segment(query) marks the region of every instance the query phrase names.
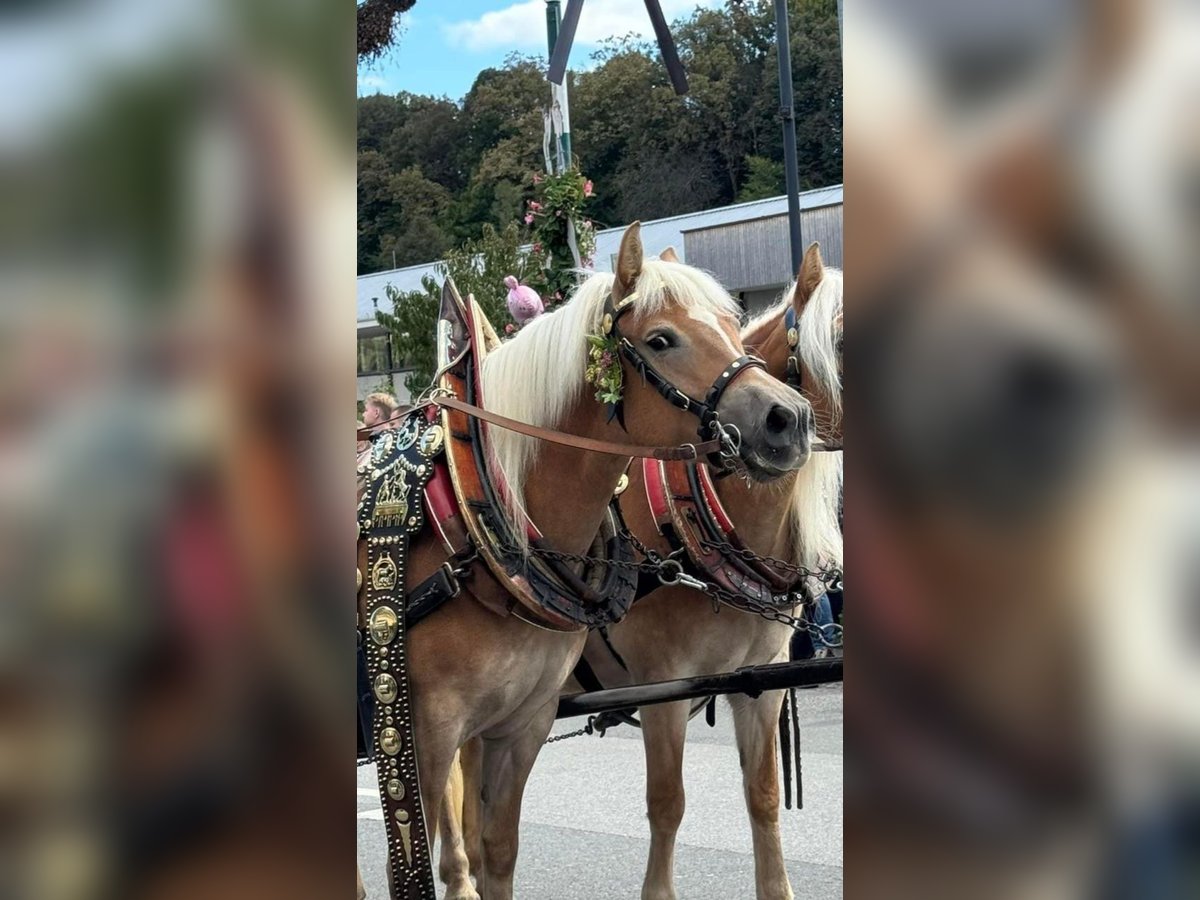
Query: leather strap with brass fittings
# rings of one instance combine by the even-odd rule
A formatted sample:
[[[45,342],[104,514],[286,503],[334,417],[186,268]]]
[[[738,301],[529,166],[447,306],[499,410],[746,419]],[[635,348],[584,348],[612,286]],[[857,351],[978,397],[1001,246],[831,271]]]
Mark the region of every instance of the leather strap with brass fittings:
[[[358,509],[358,521],[367,552],[362,616],[366,634],[364,643],[367,671],[375,703],[370,751],[376,764],[387,841],[389,886],[392,900],[436,900],[430,841],[421,801],[408,668],[406,586],[409,541],[424,525],[423,490],[433,473],[432,457],[440,447],[440,437],[430,432],[441,427],[428,422],[424,416],[415,415],[377,439],[365,467],[366,485]]]

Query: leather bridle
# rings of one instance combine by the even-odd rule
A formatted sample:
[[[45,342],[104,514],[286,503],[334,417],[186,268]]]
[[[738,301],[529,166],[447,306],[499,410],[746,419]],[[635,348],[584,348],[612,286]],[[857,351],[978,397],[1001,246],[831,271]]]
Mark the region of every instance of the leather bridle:
[[[785,382],[797,392],[802,392],[802,368],[799,356],[799,335],[795,308],[789,305],[786,311],[784,321],[789,352],[786,365]]]
[[[610,294],[606,301],[601,327],[605,336],[616,339],[618,351],[642,377],[650,385],[672,405],[693,415],[699,420],[698,434],[703,441],[719,441],[718,452],[709,454],[709,463],[718,468],[729,468],[740,454],[741,436],[735,425],[720,423],[717,408],[726,390],[743,373],[753,368],[766,369],[766,363],[756,356],[743,355],[729,363],[715,380],[707,392],[703,401],[698,400],[681,390],[657,370],[619,329],[619,319],[632,309],[637,293],[633,292],[616,303]],[[611,413],[623,424],[623,410],[619,402]]]

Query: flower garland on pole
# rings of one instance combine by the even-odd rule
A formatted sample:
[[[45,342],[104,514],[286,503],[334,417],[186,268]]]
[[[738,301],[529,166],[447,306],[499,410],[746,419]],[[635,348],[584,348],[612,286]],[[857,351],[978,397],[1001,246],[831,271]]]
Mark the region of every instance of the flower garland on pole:
[[[596,244],[594,223],[583,215],[584,206],[594,193],[593,183],[572,166],[561,173],[532,176],[538,199],[528,200],[524,221],[529,228],[532,256],[537,262],[537,274],[530,278],[530,284],[542,294],[547,310],[567,297],[577,281],[576,269],[592,267]]]

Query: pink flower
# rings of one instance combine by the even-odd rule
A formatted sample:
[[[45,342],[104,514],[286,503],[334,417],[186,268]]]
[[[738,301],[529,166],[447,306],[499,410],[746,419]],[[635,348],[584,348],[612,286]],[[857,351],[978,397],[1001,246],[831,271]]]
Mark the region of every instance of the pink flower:
[[[600,355],[599,366],[606,368],[610,367],[614,361],[611,351],[606,350]]]
[[[585,197],[591,197],[593,193],[593,182],[589,179],[585,181],[583,190]]]
[[[541,209],[542,205],[538,202],[531,199],[528,203],[529,209],[536,212]]]
[[[532,251],[535,253],[542,253],[542,247],[540,243],[534,242],[532,245]]]
[[[542,175],[535,172],[532,179],[534,185],[539,184],[544,180]]]
[[[528,225],[533,223],[534,218],[532,214],[526,214],[524,217],[524,222]]]
[[[506,324],[505,329],[505,334],[509,335],[513,334],[516,330],[514,325],[512,323]]]

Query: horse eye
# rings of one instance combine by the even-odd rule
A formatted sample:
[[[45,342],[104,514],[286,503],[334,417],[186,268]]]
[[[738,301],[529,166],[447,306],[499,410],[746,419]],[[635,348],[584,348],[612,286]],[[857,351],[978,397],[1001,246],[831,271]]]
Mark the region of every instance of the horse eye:
[[[674,346],[674,342],[669,335],[662,333],[657,333],[647,338],[646,343],[651,350],[657,352],[662,352]]]

